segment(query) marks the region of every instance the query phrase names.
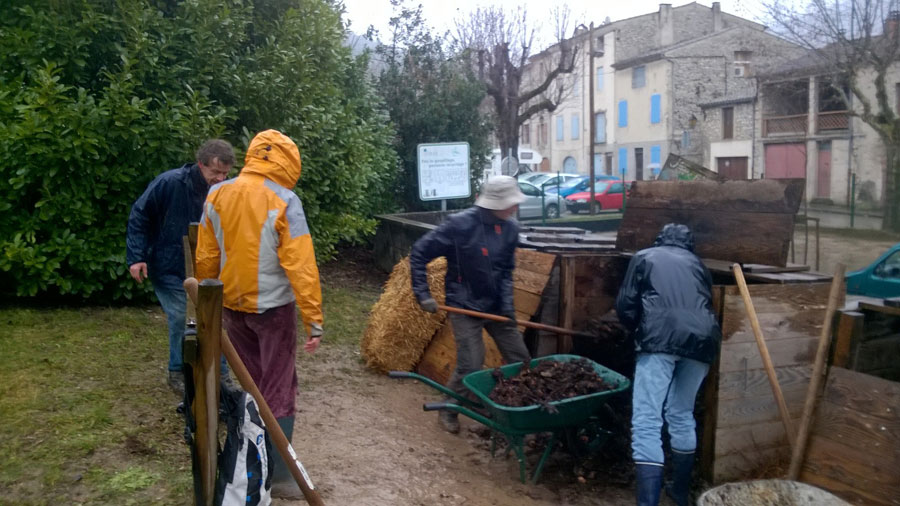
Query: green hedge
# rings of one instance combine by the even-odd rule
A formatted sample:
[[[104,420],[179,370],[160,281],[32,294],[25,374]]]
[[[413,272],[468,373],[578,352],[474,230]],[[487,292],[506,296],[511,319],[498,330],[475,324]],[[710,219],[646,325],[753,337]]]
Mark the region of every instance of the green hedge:
[[[391,146],[393,134],[379,100],[365,80],[366,59],[354,59],[341,44],[344,34],[338,8],[327,0],[156,0],[113,1],[109,0],[35,1],[7,0],[0,8],[0,293],[22,296],[65,295],[104,300],[135,296],[147,287],[136,287],[127,275],[124,254],[126,222],[131,205],[155,175],[193,160],[193,151],[205,138],[224,137],[234,144],[239,155],[255,132],[268,128],[280,129],[297,141],[303,160],[303,174],[296,190],[304,202],[320,261],[333,256],[336,243],[359,241],[374,230],[373,214],[391,209],[398,162]]]

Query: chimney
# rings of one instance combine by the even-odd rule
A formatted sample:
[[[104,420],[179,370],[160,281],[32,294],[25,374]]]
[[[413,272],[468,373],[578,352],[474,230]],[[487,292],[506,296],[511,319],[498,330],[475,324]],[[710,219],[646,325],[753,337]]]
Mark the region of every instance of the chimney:
[[[674,40],[674,30],[672,12],[672,4],[660,4],[658,16],[658,27],[660,47],[671,45]]]
[[[723,22],[721,10],[720,2],[712,2],[713,31],[717,32],[723,29]]]
[[[897,38],[898,34],[898,27],[900,27],[900,11],[893,10],[888,13],[888,15],[885,20],[884,25],[884,35],[888,36],[889,38],[893,39]]]

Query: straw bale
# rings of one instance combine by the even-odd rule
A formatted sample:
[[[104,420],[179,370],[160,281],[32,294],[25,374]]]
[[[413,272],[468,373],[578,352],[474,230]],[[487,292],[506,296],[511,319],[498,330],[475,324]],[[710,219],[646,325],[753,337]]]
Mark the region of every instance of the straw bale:
[[[434,315],[421,310],[412,292],[409,259],[407,256],[395,266],[378,301],[373,307],[361,343],[361,353],[368,367],[380,372],[385,372],[393,370],[412,371],[436,332],[443,325],[446,315],[442,310]],[[446,259],[441,257],[432,261],[428,266],[428,282],[432,295],[439,304],[443,304],[445,295],[444,282],[447,266]]]

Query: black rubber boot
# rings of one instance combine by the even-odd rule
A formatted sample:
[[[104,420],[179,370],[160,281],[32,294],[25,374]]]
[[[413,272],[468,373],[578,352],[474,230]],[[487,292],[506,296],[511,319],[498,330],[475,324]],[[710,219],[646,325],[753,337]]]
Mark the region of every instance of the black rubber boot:
[[[439,423],[444,430],[452,434],[458,434],[460,430],[460,425],[458,419],[458,413],[446,410],[441,410],[438,415],[439,417]]]
[[[274,467],[272,474],[272,485],[271,494],[273,498],[290,499],[303,499],[302,492],[296,482],[287,465],[281,457],[276,449],[273,457]],[[293,426],[295,418],[292,416],[277,419],[278,424],[288,441],[292,441]]]
[[[672,454],[672,484],[666,488],[667,495],[675,502],[677,506],[689,506],[689,497],[691,484],[692,472],[695,459],[695,452],[681,452],[673,449]]]
[[[643,464],[635,464],[637,501],[637,506],[658,506],[662,486],[664,469],[661,465]]]

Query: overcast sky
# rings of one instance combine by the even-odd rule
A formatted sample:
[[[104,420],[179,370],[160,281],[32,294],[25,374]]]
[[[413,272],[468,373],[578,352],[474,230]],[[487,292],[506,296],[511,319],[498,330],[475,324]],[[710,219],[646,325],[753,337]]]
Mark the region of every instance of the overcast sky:
[[[422,0],[418,2],[410,0],[409,5],[422,4],[426,22],[439,32],[452,28],[454,19],[473,10],[478,6],[491,4],[500,5],[508,9],[514,9],[519,5],[526,6],[530,19],[542,21],[550,19],[549,10],[553,3],[545,0]],[[644,0],[568,0],[568,4],[577,20],[586,25],[593,21],[597,26],[607,17],[614,21],[652,12],[658,11],[660,1]],[[358,34],[364,34],[369,25],[373,25],[383,34],[388,34],[388,25],[392,12],[389,0],[344,0],[352,31]],[[761,13],[760,0],[721,0],[722,11],[757,21]],[[544,39],[552,39],[552,26],[543,26]],[[688,3],[684,1],[672,1],[674,7]],[[712,1],[704,0],[698,2],[709,7]]]

